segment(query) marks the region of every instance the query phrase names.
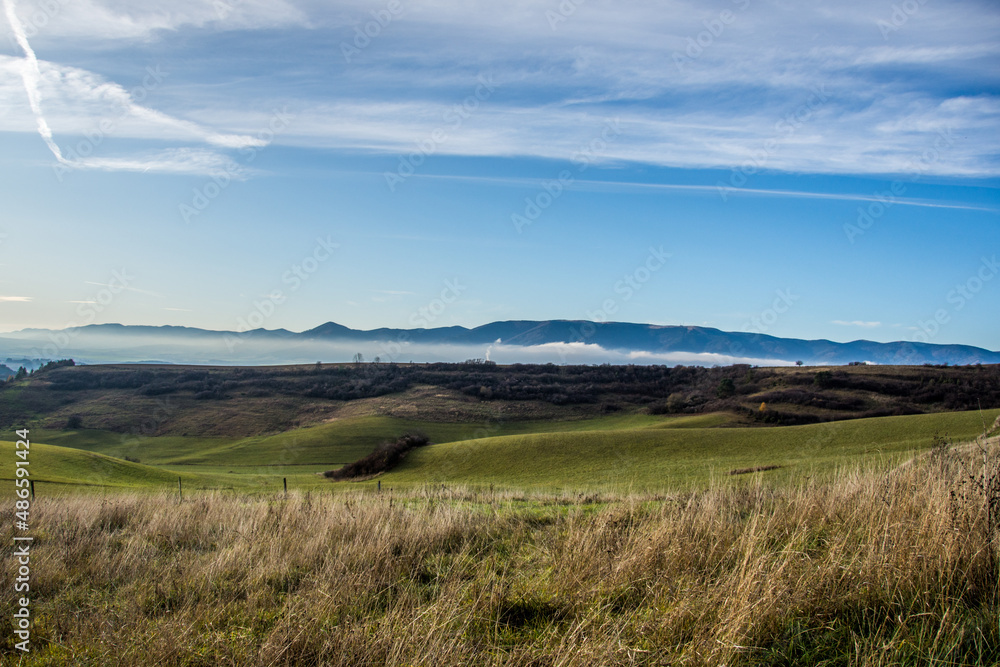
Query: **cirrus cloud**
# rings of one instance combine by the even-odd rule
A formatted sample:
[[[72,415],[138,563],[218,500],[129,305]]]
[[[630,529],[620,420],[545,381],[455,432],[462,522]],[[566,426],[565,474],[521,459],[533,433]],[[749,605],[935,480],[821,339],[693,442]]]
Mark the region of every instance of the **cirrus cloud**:
[[[856,320],[850,321],[838,320],[834,320],[830,323],[840,326],[848,326],[866,328],[874,328],[881,327],[882,323],[878,321],[866,321]]]

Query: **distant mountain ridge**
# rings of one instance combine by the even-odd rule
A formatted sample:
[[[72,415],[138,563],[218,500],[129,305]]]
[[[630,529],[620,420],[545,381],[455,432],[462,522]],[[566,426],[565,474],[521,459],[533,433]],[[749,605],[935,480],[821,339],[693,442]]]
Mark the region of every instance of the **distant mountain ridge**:
[[[196,351],[199,346],[219,352],[206,360],[203,355],[187,358],[180,352],[169,360],[173,363],[293,363],[328,344],[367,346],[385,360],[392,360],[405,349],[455,349],[462,352],[480,350],[485,353],[499,345],[509,357],[518,358],[518,352],[553,350],[553,360],[566,359],[566,350],[600,349],[615,352],[641,363],[665,363],[658,356],[675,354],[702,355],[704,361],[699,365],[724,364],[749,359],[784,364],[799,361],[812,365],[841,365],[856,361],[883,364],[951,364],[1000,363],[1000,353],[972,346],[899,341],[887,343],[859,340],[843,343],[826,340],[806,340],[743,332],[727,332],[710,327],[612,322],[597,323],[583,320],[497,321],[474,328],[456,326],[433,328],[356,330],[331,321],[301,333],[285,330],[217,331],[175,326],[139,326],[103,324],[60,330],[28,329],[0,336],[0,353],[29,353],[25,345],[35,344],[29,351],[52,358],[74,352],[82,356],[100,340],[106,350],[119,349],[124,353],[118,361],[171,357],[167,350],[172,344]],[[260,349],[273,349],[274,354],[262,362]],[[254,354],[240,355],[241,350],[249,350],[248,340],[253,342]],[[434,361],[432,352],[423,356]]]
[[[880,343],[864,340],[841,343],[823,339],[813,340],[782,338],[759,333],[727,332],[714,328],[695,326],[638,324],[614,322],[600,323],[577,320],[515,321],[494,322],[470,329],[456,326],[444,328],[403,330],[399,329],[354,330],[329,322],[299,335],[316,338],[325,337],[353,340],[398,340],[401,336],[413,343],[489,344],[499,340],[504,344],[526,346],[559,343],[581,343],[596,344],[608,349],[653,352],[675,352],[706,353],[737,357],[759,357],[793,362],[799,360],[811,363],[843,364],[858,361],[886,364],[933,363],[971,364],[978,363],[1000,363],[1000,353],[971,346],[905,342]]]

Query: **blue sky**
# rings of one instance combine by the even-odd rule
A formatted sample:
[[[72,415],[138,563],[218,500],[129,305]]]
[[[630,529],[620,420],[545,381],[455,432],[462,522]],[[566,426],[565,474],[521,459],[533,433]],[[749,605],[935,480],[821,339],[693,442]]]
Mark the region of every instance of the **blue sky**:
[[[0,70],[0,331],[109,322],[235,329],[243,322],[300,331],[331,320],[354,328],[477,325],[500,319],[593,319],[699,325],[801,338],[915,340],[1000,348],[1000,252],[1000,10],[993,2],[615,2],[571,0],[544,2],[277,2],[224,0],[143,2],[2,0]]]

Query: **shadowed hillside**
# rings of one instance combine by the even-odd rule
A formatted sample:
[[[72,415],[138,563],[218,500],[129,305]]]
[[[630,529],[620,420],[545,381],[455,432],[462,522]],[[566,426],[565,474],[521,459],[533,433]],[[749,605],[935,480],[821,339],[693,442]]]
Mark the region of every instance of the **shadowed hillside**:
[[[485,361],[460,364],[337,364],[249,368],[138,365],[50,367],[20,380],[0,384],[0,427],[88,428],[146,435],[207,435],[243,437],[273,433],[347,417],[382,416],[445,422],[465,422],[575,419],[613,413],[686,414],[729,413],[733,424],[792,425],[856,418],[1000,407],[1000,366],[917,367],[859,366],[820,368],[760,368],[743,365],[724,367],[497,365]]]

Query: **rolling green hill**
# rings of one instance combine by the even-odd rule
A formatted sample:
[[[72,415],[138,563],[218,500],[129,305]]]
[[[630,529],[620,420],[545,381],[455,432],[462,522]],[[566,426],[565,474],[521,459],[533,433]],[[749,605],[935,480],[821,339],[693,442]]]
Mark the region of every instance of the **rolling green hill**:
[[[186,488],[280,488],[282,476],[295,488],[310,488],[330,485],[316,474],[367,455],[378,443],[398,437],[402,433],[418,431],[429,434],[436,443],[468,440],[496,434],[505,435],[544,432],[615,430],[625,428],[665,428],[695,425],[709,426],[727,421],[726,415],[701,415],[681,417],[657,417],[646,415],[615,415],[586,420],[465,424],[423,422],[387,417],[362,417],[342,420],[268,436],[242,438],[166,436],[139,438],[96,429],[64,430],[32,429],[32,478],[39,482],[86,487],[174,489],[180,475]],[[13,479],[13,445],[5,442],[4,467],[0,465],[0,479]],[[125,461],[125,456],[142,462]]]
[[[102,430],[32,431],[31,476],[38,482],[99,488],[175,490],[178,476],[188,489],[205,488],[252,490],[281,489],[281,478],[286,476],[292,489],[337,487],[317,474],[367,455],[379,443],[407,432],[422,431],[436,444],[411,452],[398,469],[380,476],[383,486],[413,487],[431,483],[546,489],[660,490],[703,486],[716,478],[736,482],[762,477],[779,484],[829,474],[839,468],[876,464],[891,465],[931,445],[936,433],[958,441],[972,439],[997,418],[1000,410],[873,418],[799,426],[718,428],[732,421],[727,414],[668,416],[618,414],[583,420],[449,424],[380,417],[346,419],[269,436],[242,438],[165,436],[152,438],[128,438]],[[0,479],[13,480],[13,444],[3,443]],[[731,470],[778,465],[777,469],[745,476],[729,477]],[[359,483],[337,483],[349,489]],[[123,460],[126,455],[142,463]]]
[[[770,428],[650,428],[513,435],[433,445],[412,451],[399,468],[382,476],[382,485],[403,486],[433,482],[452,484],[573,489],[657,490],[705,485],[712,479],[726,478],[735,469],[777,465],[778,469],[761,473],[776,481],[793,481],[834,472],[838,468],[882,463],[892,464],[932,444],[934,434],[946,434],[954,440],[970,440],[983,431],[982,420],[992,423],[1000,411],[994,410],[982,413],[971,412],[875,418],[813,425]]]
[[[224,466],[339,465],[353,461],[369,453],[379,443],[409,432],[424,432],[433,442],[441,443],[503,435],[644,428],[676,428],[709,427],[729,423],[730,417],[724,414],[677,416],[657,416],[637,414],[621,414],[579,420],[519,421],[488,421],[480,423],[448,423],[411,420],[392,417],[363,417],[349,418],[272,435],[242,438],[165,436],[138,438],[95,429],[67,430],[32,429],[32,436],[35,441],[75,448],[122,458],[128,456],[152,465],[211,465]]]
[[[138,464],[107,456],[64,447],[43,444],[32,441],[28,454],[30,478],[37,483],[79,486],[110,486],[126,488],[137,488],[176,485],[178,475],[152,466]],[[0,479],[7,481],[15,479],[15,443],[3,441],[0,445]],[[187,481],[192,483],[205,481],[200,475],[180,475]]]
[[[228,469],[224,466],[157,466],[135,463],[96,453],[65,447],[44,444],[32,441],[29,455],[31,479],[35,481],[37,495],[41,497],[71,493],[103,491],[157,491],[176,493],[179,477],[185,492],[199,490],[233,490],[253,492],[282,490],[282,477],[287,478],[290,489],[329,488],[329,483],[318,475],[326,466],[266,467]],[[15,447],[13,442],[0,441],[0,491],[12,493],[15,464]]]

